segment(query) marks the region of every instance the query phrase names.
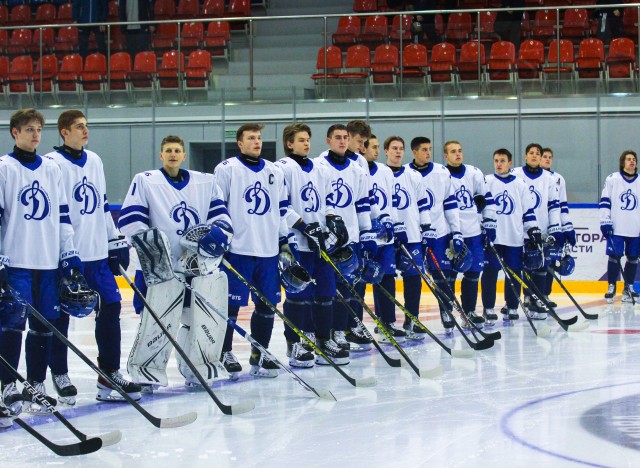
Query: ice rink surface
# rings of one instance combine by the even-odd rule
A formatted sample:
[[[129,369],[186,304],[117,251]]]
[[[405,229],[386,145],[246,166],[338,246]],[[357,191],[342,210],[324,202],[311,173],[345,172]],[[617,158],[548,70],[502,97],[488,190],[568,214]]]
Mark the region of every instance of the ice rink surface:
[[[170,364],[170,386],[142,399],[141,404],[154,416],[171,417],[195,410],[199,416],[194,423],[181,428],[157,429],[128,404],[95,402],[96,375],[70,351],[70,377],[80,391],[77,406],[58,408],[81,431],[93,435],[120,429],[122,440],[91,455],[63,458],[55,455],[17,426],[0,433],[0,467],[48,466],[91,467],[278,467],[499,467],[640,466],[640,306],[621,305],[618,298],[611,307],[598,295],[575,295],[587,312],[600,314],[583,332],[564,332],[550,316],[544,323],[552,329],[548,338],[536,338],[524,316],[507,328],[500,320],[493,329],[503,334],[490,349],[474,352],[470,359],[452,358],[432,340],[406,344],[404,350],[421,369],[430,370],[442,366],[443,374],[435,378],[420,378],[407,366],[391,369],[376,351],[352,354],[351,364],[342,368],[355,378],[375,376],[378,385],[368,388],[354,388],[329,365],[296,371],[310,385],[332,391],[338,402],[319,400],[283,371],[276,379],[257,379],[248,375],[249,344],[237,334],[234,340],[234,350],[245,370],[238,381],[217,381],[212,388],[225,404],[253,400],[255,410],[235,417],[223,415],[204,391],[187,391],[172,356]],[[424,294],[420,318],[451,348],[469,348],[457,331],[453,339],[445,337],[431,295]],[[97,352],[93,335],[94,319],[72,319],[69,338],[94,360]],[[56,444],[78,441],[56,418],[40,416],[23,417]],[[123,370],[138,321],[131,307],[131,295],[126,292],[123,307]],[[270,350],[288,364],[282,323],[277,319]],[[554,294],[562,318],[579,315],[579,323],[586,321],[562,294]],[[248,331],[250,310],[244,308],[239,323]],[[392,357],[400,357],[391,345],[383,345]],[[50,380],[46,389],[53,391]]]

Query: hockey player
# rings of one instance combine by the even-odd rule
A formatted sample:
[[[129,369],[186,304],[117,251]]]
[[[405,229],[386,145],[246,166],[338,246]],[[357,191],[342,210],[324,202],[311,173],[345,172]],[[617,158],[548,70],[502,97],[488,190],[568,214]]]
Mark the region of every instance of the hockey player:
[[[98,366],[117,383],[134,399],[140,399],[140,386],[125,380],[120,373],[121,337],[120,321],[121,297],[114,276],[119,274],[118,265],[128,268],[129,260],[128,245],[116,228],[110,211],[106,193],[106,185],[102,161],[97,154],[83,147],[88,143],[89,131],[85,115],[79,109],[62,112],[58,119],[58,130],[64,144],[45,156],[55,162],[61,170],[74,232],[74,241],[83,263],[84,275],[90,288],[100,294],[99,309],[96,313],[95,337],[98,349]],[[68,377],[67,348],[60,340],[54,340],[50,365],[53,383],[60,401],[73,405],[78,391]],[[124,401],[108,382],[99,377],[97,399],[101,401]],[[69,314],[61,314],[55,323],[59,331],[68,337]]]
[[[324,167],[318,165],[307,157],[310,151],[311,131],[306,124],[295,124],[285,127],[283,133],[283,145],[286,156],[275,163],[282,170],[290,203],[292,209],[287,218],[288,225],[293,228],[300,251],[300,263],[315,281],[299,292],[287,292],[283,307],[284,314],[311,339],[315,339],[315,331],[318,330],[318,336],[326,337],[330,335],[332,313],[332,305],[336,295],[335,275],[332,269],[320,256],[320,250],[326,250],[325,243],[326,216],[333,215],[333,209],[326,206],[326,194],[332,189],[328,184],[329,178]],[[290,365],[296,367],[313,367],[314,355],[295,332],[285,324],[285,335]]]
[[[340,124],[330,126],[327,132],[327,142],[329,149],[326,155],[316,158],[317,164],[327,169],[331,191],[327,196],[327,206],[334,210],[335,215],[327,219],[327,227],[331,235],[337,239],[335,246],[327,246],[328,250],[350,244],[359,258],[375,255],[377,248],[375,236],[371,231],[369,188],[367,173],[347,156],[349,136],[346,127]],[[342,364],[348,363],[350,345],[345,336],[345,332],[349,327],[348,312],[342,303],[334,303],[333,330],[332,336],[319,336],[317,329],[316,338],[319,346],[324,347],[323,351],[331,358],[338,357]],[[337,288],[345,299],[358,306],[360,302],[353,298],[346,286],[339,282]],[[316,357],[316,363],[324,363],[324,359]],[[342,351],[334,349],[336,344]]]
[[[449,141],[444,144],[444,156],[447,162],[447,168],[451,174],[455,197],[458,203],[460,215],[460,227],[464,242],[469,252],[469,264],[459,269],[464,270],[461,285],[461,304],[467,320],[481,328],[485,321],[484,317],[475,313],[478,291],[478,281],[484,265],[484,255],[481,236],[482,227],[486,229],[488,233],[495,232],[495,218],[492,214],[495,206],[491,193],[486,191],[483,174],[479,169],[473,166],[464,164],[464,157],[461,144],[457,141]],[[451,281],[455,281],[457,273],[452,267]],[[478,216],[478,211],[483,211],[484,217],[481,222]]]
[[[427,193],[422,188],[422,177],[414,169],[401,165],[404,154],[404,140],[398,136],[389,136],[383,144],[388,167],[393,172],[393,182],[391,196],[393,207],[395,211],[393,219],[395,230],[394,241],[397,248],[396,267],[402,274],[404,286],[404,300],[406,309],[417,318],[418,317],[422,283],[419,271],[413,265],[414,261],[422,270],[424,257],[421,242],[423,233],[431,230],[431,221],[428,211]],[[423,340],[425,336],[410,326],[401,328],[395,327],[395,305],[380,291],[374,285],[374,297],[376,304],[376,311],[385,327],[397,339]],[[395,296],[395,272],[384,275],[380,285]],[[413,263],[399,247],[405,246],[413,258]],[[380,341],[387,341],[385,335],[381,334]]]
[[[236,139],[241,155],[226,160],[217,166],[214,173],[224,201],[235,224],[236,233],[227,256],[229,262],[245,278],[254,284],[271,303],[277,304],[281,298],[279,278],[277,274],[279,252],[292,257],[297,254],[295,244],[289,245],[289,234],[285,219],[289,207],[283,173],[275,164],[262,158],[262,124],[244,124],[236,131]],[[251,319],[251,335],[265,348],[269,347],[274,321],[274,312],[257,297],[252,297],[255,307]],[[227,271],[229,279],[229,317],[236,321],[240,306],[248,305],[249,289],[231,272]],[[278,377],[278,366],[256,348],[252,348],[250,359],[250,374],[259,377]],[[228,325],[223,348],[225,364],[238,367],[237,361],[231,353],[232,347],[233,329]]]
[[[572,246],[576,246],[576,236],[574,228],[569,216],[569,212],[566,189],[566,183],[564,177],[551,169],[554,159],[554,155],[551,148],[543,148],[540,166],[552,175],[558,188],[558,196],[560,211],[560,217],[562,229],[562,235],[565,242]],[[557,307],[557,304],[549,300],[549,294],[551,293],[553,282],[553,275],[549,272],[547,275],[546,287],[544,293],[547,299],[552,307]],[[557,255],[561,257],[563,248]]]
[[[460,224],[458,204],[456,199],[450,174],[443,165],[431,161],[432,151],[432,145],[430,139],[425,137],[416,137],[411,142],[411,147],[414,158],[413,162],[406,164],[410,168],[415,169],[422,177],[422,189],[425,193],[427,198],[427,206],[431,220],[431,229],[422,229],[422,244],[428,269],[434,272],[436,267],[428,250],[433,253],[446,278],[452,278],[451,263],[445,252],[452,242],[455,253],[459,254],[463,248],[463,239],[460,230]],[[448,335],[453,332],[454,324],[449,305],[439,302],[441,318],[445,331]],[[437,273],[434,279],[442,291],[447,293],[449,289]],[[454,291],[454,284],[450,284],[450,289]],[[405,321],[405,328],[409,325]]]
[[[484,227],[483,239],[487,248],[489,242],[493,242],[495,249],[507,266],[517,274],[521,276],[523,248],[526,233],[531,238],[541,238],[534,212],[534,202],[524,181],[511,173],[512,155],[507,149],[502,148],[494,151],[493,160],[495,172],[485,177],[487,191],[493,194],[496,207],[487,215],[496,217],[496,227],[494,232],[490,232],[490,227]],[[484,315],[487,325],[492,325],[498,319],[495,312],[496,284],[501,265],[491,250],[486,248],[486,264],[481,278]],[[520,292],[520,283],[512,281],[514,288],[511,288],[505,281],[504,292],[508,312],[503,316],[503,320],[515,320],[519,318],[517,309]]]
[[[0,282],[16,291],[48,320],[53,321],[59,317],[58,288],[58,267],[64,279],[80,278],[82,265],[73,241],[73,230],[69,216],[69,210],[60,168],[52,161],[35,153],[40,142],[44,118],[36,109],[22,109],[12,115],[10,121],[10,132],[15,141],[13,150],[0,158],[0,234],[1,238],[0,261],[6,268],[6,275],[0,272]],[[27,379],[37,391],[53,405],[57,403],[55,398],[47,396],[44,382],[51,352],[52,333],[38,320],[29,315],[29,330],[25,343],[25,352],[27,368]],[[18,368],[22,344],[22,335],[27,319],[26,312],[19,322],[3,328],[0,344],[0,355],[8,361],[11,366]],[[0,366],[0,379],[2,383],[2,397],[5,405],[10,407],[21,399],[29,401],[34,412],[43,409],[25,388],[21,395],[16,387],[15,378]]]
[[[118,223],[120,229],[128,238],[137,237],[150,228],[158,228],[166,238],[167,248],[171,254],[174,270],[182,271],[191,282],[191,286],[200,292],[224,314],[228,303],[225,299],[227,288],[226,275],[217,269],[217,265],[228,248],[233,232],[229,215],[212,175],[180,168],[187,156],[183,141],[179,136],[169,135],[162,140],[160,153],[161,169],[136,173],[125,198]],[[201,302],[195,300],[195,295],[185,295],[183,285],[177,278],[147,287],[140,283],[141,275],[137,274],[136,279],[151,306],[163,319],[163,324],[170,330],[178,330],[178,342],[207,381],[227,373],[219,361],[227,323],[218,320],[218,315],[205,309]],[[168,340],[150,314],[142,313],[136,339],[128,360],[128,371],[134,381],[144,384],[143,391],[150,392],[155,385],[167,386],[166,366],[172,349]],[[198,380],[183,361],[178,357],[178,366],[188,385],[199,385]]]
[[[620,274],[620,259],[624,254],[628,259],[622,273],[624,284],[622,299],[622,303],[633,302],[637,296],[632,287],[635,278],[640,250],[640,239],[637,235],[640,231],[640,211],[637,206],[640,195],[640,182],[637,172],[637,154],[633,151],[627,150],[622,152],[619,161],[619,171],[611,174],[606,178],[600,201],[600,228],[607,242],[606,250],[608,257],[607,275],[608,287],[605,297],[608,303],[612,303],[616,293],[616,283]]]
[[[564,243],[564,238],[562,230],[558,197],[558,186],[556,181],[548,171],[543,170],[540,165],[542,153],[542,147],[536,143],[532,143],[526,146],[525,159],[525,166],[514,169],[513,174],[523,180],[527,185],[534,203],[534,210],[537,222],[542,235],[546,237],[545,264],[542,268],[532,271],[532,279],[538,290],[544,293],[547,283],[547,272],[545,267],[551,263],[550,252],[560,252]],[[542,305],[532,301],[528,306],[531,318],[543,320],[548,317]],[[532,239],[536,244],[538,239]]]

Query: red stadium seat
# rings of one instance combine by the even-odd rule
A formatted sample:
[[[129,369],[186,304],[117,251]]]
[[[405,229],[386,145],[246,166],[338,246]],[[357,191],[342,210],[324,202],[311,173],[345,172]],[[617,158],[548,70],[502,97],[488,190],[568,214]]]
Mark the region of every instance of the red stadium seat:
[[[7,86],[10,68],[10,59],[6,56],[0,56],[0,86],[4,94],[6,90],[6,86]]]
[[[77,27],[70,26],[59,29],[55,44],[55,51],[59,58],[63,55],[67,54],[71,52],[77,51],[78,47],[78,31]]]
[[[611,41],[605,64],[606,85],[609,91],[611,90],[611,84],[616,81],[629,81],[634,91],[636,87],[635,80],[636,61],[635,44],[631,39],[625,38],[617,38]]]
[[[154,7],[154,19],[159,21],[166,20],[170,20],[175,18],[176,14],[176,4],[174,0],[155,0]]]
[[[230,0],[227,7],[227,11],[226,16],[233,17],[251,17],[251,5],[250,0]]]
[[[32,78],[34,92],[39,93],[54,93],[54,81],[57,77],[58,71],[58,60],[56,56],[52,54],[44,55],[37,61],[36,68]]]
[[[604,44],[600,39],[594,38],[582,39],[579,46],[578,55],[575,60],[576,66],[576,74],[579,79],[590,78],[597,78],[601,80],[603,79],[604,64]]]
[[[194,50],[189,56],[188,62],[185,73],[185,87],[187,90],[196,88],[205,89],[209,89],[210,77],[212,71],[211,56],[209,52],[205,50]]]
[[[413,15],[406,15],[397,15],[393,16],[392,24],[390,29],[389,38],[391,42],[397,42],[399,43],[402,38],[403,45],[410,43],[412,38],[411,31],[411,27],[413,20]]]
[[[227,58],[228,56],[230,37],[230,27],[228,22],[224,21],[213,21],[207,25],[207,31],[203,41],[203,47],[213,56],[222,56]]]
[[[62,4],[58,7],[57,18],[57,23],[62,24],[68,24],[73,22],[73,11],[72,2]]]
[[[29,53],[31,47],[32,39],[32,29],[20,28],[12,30],[11,37],[6,49],[7,54],[11,56],[15,56],[22,55]]]
[[[389,44],[382,44],[375,49],[374,56],[371,65],[371,84],[386,84],[395,83],[395,73],[399,65],[399,54],[398,49],[395,45]]]
[[[471,15],[465,12],[463,13],[453,13],[449,15],[445,33],[446,41],[451,43],[458,44],[467,42],[472,31],[472,24]]]
[[[178,35],[178,23],[163,23],[158,25],[152,37],[151,46],[157,53],[162,53],[165,51],[175,48]]]
[[[556,35],[557,10],[538,10],[535,15],[535,16],[531,32],[531,39],[540,40],[544,44],[548,44]]]
[[[529,40],[521,43],[520,45],[519,56],[516,65],[517,72],[519,80],[528,79],[541,79],[541,74],[542,66],[545,60],[545,51],[542,42],[535,40]]]
[[[34,24],[56,24],[56,19],[57,13],[56,8],[53,4],[49,3],[43,3],[38,6],[36,10]]]
[[[108,4],[108,21],[111,22],[118,22],[119,20],[119,13],[118,0],[110,0]]]
[[[164,53],[162,59],[160,67],[157,75],[158,79],[159,89],[180,89],[184,80],[185,66],[184,53],[180,52],[180,60],[178,63],[178,50],[172,50]]]
[[[354,83],[362,83],[369,78],[371,71],[371,56],[370,49],[363,45],[358,44],[350,47],[347,51],[344,68],[344,72],[340,74],[341,84],[346,85]]]
[[[484,69],[486,62],[484,45],[480,43],[480,47],[478,50],[478,43],[472,41],[463,44],[460,51],[460,58],[458,62],[458,72],[460,81],[475,81],[480,79],[481,74]]]
[[[516,62],[515,45],[508,41],[500,41],[494,43],[491,48],[490,55],[486,68],[486,73],[487,83],[495,81],[507,81],[511,83],[512,89],[515,92],[515,80]]]
[[[12,8],[10,12],[9,21],[9,26],[25,26],[31,24],[32,11],[30,5],[17,5]]]
[[[556,79],[559,73],[561,78],[568,78],[571,82],[572,89],[573,87],[573,76],[575,65],[573,42],[567,40],[561,39],[559,45],[560,52],[558,56],[558,42],[554,39],[549,46],[549,51],[547,61],[542,70],[542,76],[545,83],[551,79]]]
[[[157,58],[155,53],[151,51],[144,51],[139,53],[135,56],[133,69],[130,75],[132,87],[134,89],[153,89],[155,86],[157,71]]]
[[[28,55],[22,55],[16,57],[11,60],[8,82],[8,89],[9,93],[24,93],[31,94],[32,78],[34,69],[32,57]]]
[[[623,28],[625,37],[628,37],[634,39],[638,38],[638,11],[636,7],[630,7],[624,9],[623,16]]]
[[[411,43],[403,48],[402,64],[402,68],[397,70],[396,74],[402,77],[403,82],[418,82],[422,84],[425,91],[426,91],[427,81],[428,59],[427,52],[427,47],[422,44],[417,44]]]
[[[5,26],[7,26],[9,22],[9,10],[7,6],[5,5],[0,5],[0,25]]]
[[[53,28],[48,27],[35,30],[32,36],[32,42],[30,48],[31,53],[34,55],[40,55],[41,45],[43,54],[50,53],[48,52],[53,51],[55,44],[55,37]]]
[[[326,70],[326,78],[333,80],[338,79],[343,66],[342,54],[339,48],[335,46],[328,46],[326,49],[326,68],[325,65],[325,49],[321,48],[318,50],[316,66],[316,73],[310,77],[314,80],[324,80],[325,76],[325,68]]]
[[[86,57],[81,82],[83,91],[100,91],[103,95],[106,91],[107,71],[107,61],[105,56],[100,53],[92,53]]]
[[[474,23],[474,31],[472,38],[480,37],[481,42],[490,43],[501,40],[495,30],[495,23],[497,15],[497,12],[493,11],[483,11],[480,14],[479,30]]]
[[[199,0],[179,0],[177,9],[176,13],[178,18],[183,19],[191,19],[199,17],[200,12],[199,10],[200,6],[199,4]]]
[[[374,16],[368,16],[365,21],[364,28],[358,39],[359,42],[365,45],[372,46],[376,46],[388,40],[388,22],[386,17],[381,15],[376,15]]]
[[[450,43],[444,42],[433,46],[431,60],[429,70],[429,84],[436,83],[450,83],[454,85],[457,83],[456,72],[457,63],[455,46]]]
[[[130,75],[132,68],[131,55],[127,52],[118,52],[111,55],[110,64],[110,70],[109,77],[111,90],[123,90],[130,91]]]
[[[332,34],[332,43],[344,50],[352,45],[356,44],[361,31],[361,22],[360,17],[352,16],[348,16],[339,18],[338,26],[336,32]]]
[[[204,38],[204,28],[203,23],[200,22],[182,23],[181,49],[186,53],[190,53],[192,51],[200,48]]]
[[[354,0],[353,5],[353,11],[357,13],[375,12],[378,11],[378,7],[377,0]]]
[[[6,30],[0,30],[0,54],[6,54],[6,49],[8,45],[9,41],[9,35],[8,30],[4,29]]]
[[[225,4],[224,0],[206,0],[204,4],[202,9],[201,16],[207,18],[219,18],[224,17],[225,13]]]
[[[589,35],[590,30],[589,21],[589,16],[587,10],[583,8],[576,8],[572,9],[568,9],[564,11],[563,23],[561,31],[562,38],[568,39],[577,42]]]
[[[83,58],[78,54],[70,54],[64,56],[58,74],[58,78],[56,83],[57,93],[64,92],[73,92],[80,96],[81,89],[80,84],[82,78],[83,64]]]

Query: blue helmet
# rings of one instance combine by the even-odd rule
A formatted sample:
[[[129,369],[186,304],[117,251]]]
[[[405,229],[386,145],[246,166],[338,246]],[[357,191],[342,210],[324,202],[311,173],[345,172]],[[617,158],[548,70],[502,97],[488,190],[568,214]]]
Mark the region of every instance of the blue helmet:
[[[380,263],[372,259],[368,260],[363,258],[361,261],[362,264],[360,269],[359,280],[367,284],[377,284],[381,281],[384,274],[384,271]]]
[[[349,244],[336,250],[331,254],[331,258],[334,263],[343,276],[348,277],[358,270],[359,262],[356,254],[351,244]]]
[[[555,270],[562,276],[569,276],[574,272],[575,268],[575,260],[570,254],[566,254],[560,259],[559,263],[555,266]]]
[[[473,261],[473,255],[466,245],[463,241],[461,251],[457,253],[454,252],[453,246],[448,249],[449,253],[452,254],[451,261],[451,265],[453,270],[457,272],[463,273],[467,271],[471,268]]]
[[[76,273],[71,279],[63,276],[59,283],[60,309],[64,312],[71,316],[78,317],[84,317],[92,313],[98,303],[98,294],[88,287],[85,279],[80,273]]]
[[[524,244],[523,257],[523,266],[525,270],[531,271],[541,269],[544,265],[544,256],[541,248],[532,242],[528,242]]]
[[[306,269],[296,262],[291,262],[282,255],[280,255],[279,260],[280,282],[287,293],[300,293],[313,281]]]

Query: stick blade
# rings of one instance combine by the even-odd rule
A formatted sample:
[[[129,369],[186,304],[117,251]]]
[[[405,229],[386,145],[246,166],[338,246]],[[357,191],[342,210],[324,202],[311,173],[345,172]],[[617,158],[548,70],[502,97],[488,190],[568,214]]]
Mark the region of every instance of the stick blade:
[[[589,328],[590,323],[588,321],[584,321],[579,323],[577,323],[569,326],[567,331],[570,332],[580,332],[584,331],[588,328]]]
[[[472,346],[474,350],[485,350],[490,348],[494,346],[494,341],[490,339],[486,339],[476,343]]]
[[[372,387],[377,385],[377,381],[375,376],[366,377],[366,378],[358,379],[354,379],[355,381],[355,386],[358,387]]]
[[[101,439],[102,443],[102,447],[110,446],[116,444],[122,439],[122,434],[120,430],[115,430],[108,433],[101,435],[95,437]]]
[[[230,415],[237,415],[245,413],[253,410],[255,407],[254,401],[248,400],[230,406]]]
[[[577,315],[573,317],[568,319],[564,319],[560,318],[560,320],[564,325],[568,326],[572,325],[576,323],[578,319]]]
[[[159,427],[162,428],[173,428],[185,426],[194,422],[197,418],[197,412],[190,412],[183,415],[175,417],[169,418],[162,418]]]
[[[454,358],[466,358],[464,359],[472,358],[474,353],[472,349],[452,349],[451,352],[451,356]]]
[[[431,379],[441,376],[443,373],[443,369],[441,365],[438,365],[430,369],[419,369],[419,370],[418,374],[420,378],[424,378]]]
[[[335,396],[329,390],[320,388],[316,388],[312,391],[318,396],[318,398],[329,401],[337,402],[337,400]]]

